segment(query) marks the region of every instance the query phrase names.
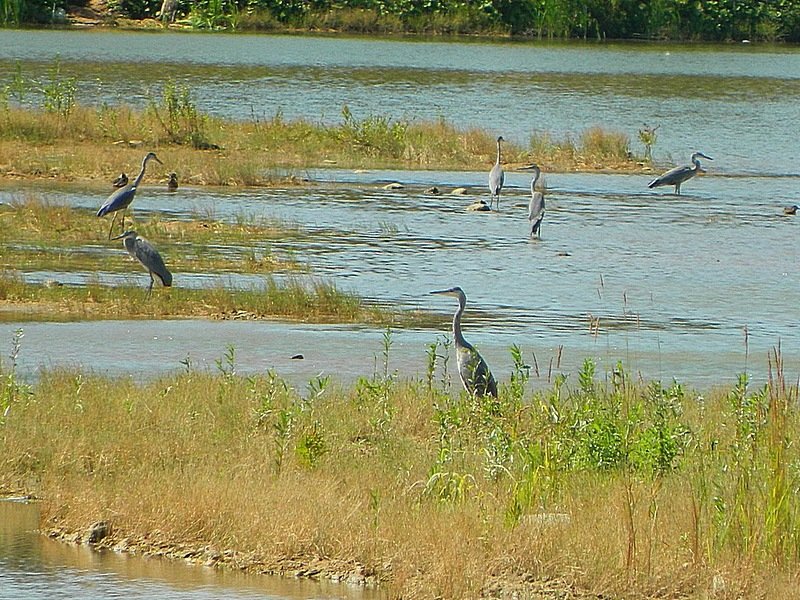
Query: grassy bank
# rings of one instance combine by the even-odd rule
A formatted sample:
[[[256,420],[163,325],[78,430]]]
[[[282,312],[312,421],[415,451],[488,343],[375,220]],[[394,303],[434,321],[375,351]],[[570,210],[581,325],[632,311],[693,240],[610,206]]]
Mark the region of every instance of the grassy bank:
[[[497,400],[468,398],[452,388],[442,347],[430,348],[428,378],[407,381],[392,372],[387,335],[382,368],[348,388],[317,378],[297,392],[273,373],[247,378],[236,375],[234,351],[219,360],[216,373],[187,370],[142,385],[71,370],[46,373],[31,387],[18,382],[7,360],[0,390],[0,490],[31,492],[42,499],[43,526],[63,532],[83,532],[91,522],[108,520],[113,532],[102,543],[266,572],[349,573],[378,580],[393,598],[497,597],[519,591],[521,597],[730,598],[797,597],[800,521],[797,389],[785,385],[779,359],[773,358],[768,386],[754,390],[743,377],[735,386],[698,396],[678,384],[639,383],[620,370],[604,381],[588,361],[581,372],[534,391],[519,352],[511,353],[516,366]]]
[[[223,222],[204,217],[183,221],[164,221],[157,216],[137,220],[134,228],[157,246],[176,278],[172,289],[157,288],[150,298],[146,294],[144,269],[130,258],[120,242],[107,240],[108,219],[99,219],[90,211],[47,202],[35,195],[0,206],[0,320],[54,320],[144,318],[175,318],[256,319],[277,318],[317,322],[353,322],[386,325],[409,325],[431,319],[420,314],[369,305],[353,294],[338,290],[334,283],[318,280],[302,280],[292,274],[307,272],[307,268],[288,256],[277,256],[269,250],[269,240],[303,239],[303,232],[297,227],[276,222],[242,218],[234,222]],[[60,285],[57,274],[72,272],[129,273],[141,283],[111,286],[101,284],[98,278],[82,286]],[[184,274],[220,275],[219,285],[201,289],[188,289],[179,281]],[[240,289],[224,286],[222,280],[229,274],[263,275],[262,283]],[[16,273],[41,270],[54,272],[55,281],[39,284],[27,283]],[[276,271],[285,276],[280,280],[272,276]]]
[[[120,242],[107,240],[110,218],[98,219],[93,210],[79,209],[47,201],[36,195],[30,195],[0,206],[0,269],[31,270],[131,272],[135,268]],[[290,256],[276,256],[269,248],[269,241],[300,239],[304,236],[299,228],[283,223],[242,217],[234,222],[224,222],[200,216],[189,220],[166,221],[157,214],[132,221],[129,213],[126,225],[153,242],[169,258],[169,267],[176,272],[189,273],[248,273],[299,272],[307,269]],[[117,219],[115,235],[120,231],[121,219]]]
[[[182,183],[193,185],[283,185],[300,183],[305,169],[315,167],[468,170],[488,170],[495,161],[495,133],[478,130],[460,130],[445,122],[411,122],[378,115],[357,119],[344,106],[341,123],[329,126],[304,120],[287,121],[279,114],[269,120],[231,122],[198,113],[188,91],[167,86],[163,102],[141,112],[125,107],[101,107],[69,106],[69,110],[23,110],[11,107],[0,111],[0,178],[40,178],[64,181],[94,181],[108,183],[122,171],[135,175],[146,150],[155,150],[165,165],[152,165],[147,177],[148,182],[163,180],[170,171],[175,171]],[[537,162],[548,171],[641,170],[643,163],[632,156],[627,135],[592,127],[576,138],[557,139],[545,132],[532,132],[527,148],[508,143],[504,148],[504,161],[510,165]]]
[[[265,276],[263,284],[244,289],[231,289],[221,285],[202,289],[172,288],[155,288],[153,294],[148,297],[146,286],[147,278],[143,277],[140,284],[117,285],[112,287],[97,282],[79,286],[26,283],[14,275],[0,274],[0,321],[57,321],[143,318],[156,319],[180,318],[243,319],[280,319],[322,323],[364,323],[378,325],[412,325],[431,321],[431,317],[406,311],[402,312],[368,304],[355,295],[339,290],[334,284],[323,281],[306,282],[290,279],[282,282]]]

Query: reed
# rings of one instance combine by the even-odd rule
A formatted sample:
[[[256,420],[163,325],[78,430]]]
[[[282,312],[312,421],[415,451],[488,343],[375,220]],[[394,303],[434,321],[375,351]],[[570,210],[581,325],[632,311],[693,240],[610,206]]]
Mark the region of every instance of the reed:
[[[640,383],[619,368],[605,381],[588,360],[577,377],[559,376],[551,388],[531,390],[519,350],[512,380],[502,383],[499,399],[476,399],[448,390],[446,366],[434,357],[429,382],[412,380],[390,370],[391,333],[384,338],[382,366],[348,387],[320,377],[295,390],[274,372],[246,377],[237,376],[234,348],[219,358],[216,372],[187,369],[142,384],[68,369],[44,373],[37,382],[6,400],[0,445],[0,490],[33,492],[42,499],[43,526],[76,532],[97,519],[109,519],[115,530],[107,545],[126,539],[131,547],[210,557],[241,569],[294,572],[309,564],[324,572],[356,572],[376,578],[391,597],[457,598],[501,595],[595,597],[795,597],[798,568],[800,503],[793,491],[800,482],[796,438],[800,431],[795,386],[786,383],[779,352],[773,356],[769,384],[753,391],[743,377],[735,388],[698,395],[678,384]]]
[[[356,116],[344,105],[341,122],[331,126],[300,119],[289,122],[279,113],[266,120],[257,118],[242,122],[226,121],[198,112],[188,90],[173,86],[166,91],[164,99],[142,112],[126,107],[100,107],[72,106],[68,114],[12,108],[0,111],[0,151],[5,158],[0,177],[109,181],[125,168],[132,170],[139,164],[144,148],[156,150],[166,165],[165,172],[176,171],[182,182],[197,185],[281,185],[298,183],[297,172],[310,167],[371,168],[414,168],[460,170],[483,170],[493,163],[495,133],[473,129],[461,130],[445,122],[411,122],[382,115]],[[527,148],[509,142],[504,148],[507,163],[537,162],[551,169],[576,170],[614,169],[631,171],[641,168],[634,158],[619,149],[627,140],[625,134],[591,129],[582,148],[569,139],[553,140],[546,135],[547,144],[534,139]]]
[[[261,285],[235,289],[220,285],[200,290],[195,290],[177,287],[155,290],[151,296],[147,295],[146,274],[142,272],[141,283],[110,286],[91,281],[83,286],[62,285],[58,283],[31,284],[9,273],[0,275],[0,304],[3,308],[1,319],[19,321],[51,321],[105,319],[124,319],[136,317],[159,319],[186,317],[221,319],[293,319],[318,323],[364,323],[382,325],[412,325],[431,320],[410,312],[399,312],[366,303],[355,295],[339,290],[334,284],[323,281],[294,279],[278,280],[265,276]]]
[[[49,282],[42,284],[27,283],[13,274],[0,274],[0,302],[4,306],[0,319],[17,321],[44,320],[48,321],[115,319],[142,317],[154,319],[187,317],[221,319],[265,319],[276,318],[315,322],[360,323],[383,325],[411,325],[430,322],[430,318],[411,312],[401,312],[369,304],[353,294],[341,291],[334,284],[323,281],[291,279],[278,280],[266,275],[262,284],[239,289],[224,287],[222,282],[215,286],[198,290],[176,287],[156,290],[148,297],[146,285],[149,281],[143,270],[139,283],[108,286],[92,280],[80,287]]]
[[[119,243],[107,240],[107,219],[98,219],[93,212],[50,202],[33,193],[0,206],[0,267],[16,270],[96,271],[127,272],[132,271],[130,259]],[[306,271],[306,267],[297,262],[291,255],[278,256],[268,247],[271,240],[301,239],[303,234],[297,227],[270,220],[242,217],[232,224],[203,217],[181,221],[164,221],[155,213],[144,220],[140,218],[131,226],[140,234],[154,242],[168,260],[169,267],[176,272],[193,273],[226,272],[262,273]],[[108,248],[104,253],[99,249],[104,246]]]

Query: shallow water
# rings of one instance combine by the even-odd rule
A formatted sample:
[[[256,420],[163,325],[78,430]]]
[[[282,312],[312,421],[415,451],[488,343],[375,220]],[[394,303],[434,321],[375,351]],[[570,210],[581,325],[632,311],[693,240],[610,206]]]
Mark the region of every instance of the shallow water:
[[[0,31],[0,82],[10,82],[17,65],[40,87],[47,84],[57,57],[64,75],[77,77],[77,101],[100,105],[126,103],[141,107],[158,98],[168,78],[191,87],[198,107],[215,115],[240,119],[269,118],[279,112],[287,118],[301,118],[328,123],[340,123],[342,106],[347,104],[358,119],[373,114],[428,122],[442,117],[462,128],[481,127],[526,145],[533,131],[575,135],[596,124],[629,134],[635,153],[644,152],[636,134],[643,123],[659,127],[655,151],[657,160],[685,162],[693,150],[700,150],[718,159],[712,164],[716,173],[797,174],[800,152],[792,124],[797,118],[796,98],[800,95],[800,50],[797,46],[733,45],[691,45],[639,43],[561,43],[497,41],[438,41],[278,35],[236,35],[95,31],[5,31]],[[23,103],[42,104],[33,88],[23,96]]]
[[[276,254],[288,253],[309,265],[310,271],[372,301],[449,315],[455,307],[450,299],[428,295],[428,291],[460,284],[469,297],[464,334],[479,346],[499,375],[510,372],[509,346],[518,344],[543,367],[562,349],[563,369],[573,373],[585,357],[593,357],[607,370],[620,360],[647,378],[672,378],[699,385],[723,383],[745,369],[763,379],[768,350],[781,342],[789,369],[796,364],[800,330],[792,313],[798,301],[796,237],[800,221],[781,212],[795,191],[796,179],[704,176],[685,184],[683,196],[646,189],[647,176],[547,174],[547,210],[541,240],[528,240],[526,213],[528,174],[509,173],[499,213],[467,213],[463,208],[483,192],[484,173],[314,171],[309,187],[282,189],[184,189],[178,196],[143,189],[135,204],[137,215],[159,210],[174,219],[213,213],[217,219],[276,218],[294,223],[307,235],[262,243]],[[28,372],[65,363],[139,375],[179,368],[181,359],[203,347],[197,362],[212,366],[230,342],[237,348],[242,370],[273,368],[299,385],[321,371],[348,380],[371,373],[380,348],[380,331],[357,327],[270,323],[206,323],[174,321],[149,323],[27,324],[21,367]],[[425,350],[441,330],[397,331],[391,359],[403,374],[420,374],[425,361]],[[175,274],[175,285],[198,286],[217,284],[252,287],[259,284],[259,276]],[[53,201],[94,208],[106,193],[36,187],[37,191]],[[25,273],[33,281],[56,279],[75,285],[97,277],[97,273],[46,273]],[[131,275],[100,274],[101,281],[135,280],[145,285],[148,277],[132,264]],[[446,192],[456,186],[468,186],[473,196],[431,195],[423,191],[434,183]],[[383,182],[401,180],[404,189],[384,191]],[[105,339],[119,340],[124,352],[109,351]],[[305,363],[287,357],[316,350]],[[23,192],[4,190],[0,201],[9,201]],[[4,323],[6,340],[19,324]],[[154,340],[164,334],[173,341],[164,346]],[[106,251],[122,252],[113,242]]]
[[[38,533],[39,513],[36,504],[0,500],[0,599],[50,600],[56,598],[124,598],[134,600],[177,600],[227,598],[234,600],[262,599],[287,600],[341,598],[351,600],[372,600],[380,597],[377,593],[351,586],[264,576],[253,576],[185,564],[179,561],[133,556],[106,550],[98,552],[83,546],[76,546],[54,541]]]

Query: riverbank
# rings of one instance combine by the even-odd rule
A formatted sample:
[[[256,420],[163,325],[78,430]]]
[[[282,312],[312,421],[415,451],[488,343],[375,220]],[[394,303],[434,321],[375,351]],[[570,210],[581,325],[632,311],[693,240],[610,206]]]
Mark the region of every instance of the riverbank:
[[[639,383],[620,368],[604,382],[588,361],[576,376],[558,376],[552,388],[532,389],[521,356],[510,379],[501,381],[498,400],[463,397],[441,357],[444,348],[431,348],[427,378],[412,381],[390,370],[391,335],[385,341],[382,364],[350,388],[326,378],[311,380],[305,390],[295,390],[275,374],[237,376],[234,351],[221,358],[214,374],[191,369],[142,384],[70,369],[44,373],[34,385],[16,380],[12,364],[3,369],[0,492],[31,493],[42,502],[42,530],[62,539],[90,541],[122,551],[146,552],[204,564],[297,576],[326,577],[379,587],[396,598],[624,597],[628,598],[797,597],[800,506],[796,497],[799,421],[796,386],[785,383],[779,356],[772,358],[768,387],[752,390],[743,377],[738,385],[697,395],[678,384]]]
[[[267,121],[228,121],[198,113],[189,90],[168,85],[162,102],[143,112],[124,107],[99,107],[73,106],[62,112],[10,108],[0,114],[0,180],[22,180],[77,181],[109,184],[122,171],[134,176],[146,151],[156,151],[165,166],[151,163],[148,180],[165,180],[170,172],[176,172],[180,182],[192,185],[256,186],[303,185],[305,168],[382,169],[489,170],[496,159],[495,137],[489,132],[475,129],[463,131],[443,121],[432,123],[410,122],[380,115],[357,119],[343,106],[341,124],[328,126],[303,120],[287,121],[279,114]],[[650,163],[633,155],[627,135],[593,126],[576,138],[555,139],[546,132],[532,133],[527,148],[507,142],[503,145],[503,161],[508,169],[536,162],[546,171],[594,171],[649,172]]]
[[[485,3],[477,5],[451,0],[421,5],[401,2],[340,2],[333,6],[324,4],[300,3],[288,5],[262,0],[251,2],[244,11],[235,4],[200,2],[194,3],[166,2],[170,14],[161,16],[162,0],[115,5],[112,11],[105,0],[92,0],[79,7],[68,7],[64,22],[77,27],[105,26],[149,29],[166,26],[207,30],[293,32],[329,32],[376,35],[478,35],[497,38],[554,39],[605,39],[726,41],[751,40],[772,42],[800,40],[800,13],[792,4],[769,6],[746,0],[733,5],[705,6],[701,10],[680,0],[664,0],[656,5],[642,4],[610,7],[586,0],[552,0],[536,3]],[[41,16],[46,21],[50,21],[50,14]]]

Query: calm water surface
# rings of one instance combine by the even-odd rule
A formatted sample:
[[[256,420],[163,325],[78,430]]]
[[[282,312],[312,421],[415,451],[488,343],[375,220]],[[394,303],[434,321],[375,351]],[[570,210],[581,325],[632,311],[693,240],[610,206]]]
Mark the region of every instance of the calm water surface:
[[[135,204],[140,216],[154,210],[177,219],[212,213],[217,219],[275,218],[296,224],[308,236],[284,241],[254,242],[255,249],[293,256],[309,265],[310,271],[370,300],[449,315],[454,308],[451,300],[428,295],[428,291],[459,284],[470,298],[464,327],[501,376],[510,372],[509,346],[517,344],[544,365],[562,349],[565,371],[574,372],[585,357],[593,357],[607,370],[620,360],[644,376],[704,385],[723,383],[745,369],[764,376],[766,351],[781,341],[790,367],[796,362],[800,331],[793,313],[800,299],[797,283],[798,248],[795,242],[800,220],[781,214],[796,189],[796,178],[736,178],[704,176],[686,185],[682,196],[647,190],[645,176],[548,174],[547,210],[541,242],[528,240],[526,213],[528,175],[510,172],[500,211],[489,214],[464,212],[472,197],[425,194],[424,189],[435,182],[444,192],[463,184],[482,197],[485,173],[315,171],[310,186],[290,189],[184,189],[176,196],[145,188]],[[297,383],[322,372],[346,380],[371,373],[380,348],[380,331],[360,327],[214,322],[27,324],[20,366],[30,372],[62,364],[144,375],[180,368],[187,356],[212,367],[229,343],[236,346],[242,370],[274,368]],[[401,373],[416,374],[423,369],[426,348],[441,331],[428,329],[396,332],[392,358]],[[132,274],[90,273],[25,273],[32,282],[53,279],[76,285],[98,276],[107,283],[131,279],[145,285],[148,277],[132,265]],[[52,201],[94,209],[106,193],[62,188],[35,188]],[[261,284],[258,277],[177,275],[175,284],[198,287],[217,284],[248,287]],[[387,192],[380,184],[397,178],[406,188]],[[0,200],[9,201],[25,192],[6,189]],[[289,360],[294,353],[308,354],[306,362]],[[4,324],[7,340],[18,324]],[[120,340],[119,347],[108,348],[108,338]],[[99,251],[122,252],[112,244]]]
[[[0,81],[9,81],[19,61],[24,75],[46,84],[56,57],[60,57],[63,74],[77,77],[79,102],[146,105],[149,98],[156,98],[168,78],[192,86],[199,107],[216,115],[242,119],[269,118],[279,111],[286,117],[337,123],[344,103],[360,118],[372,114],[417,120],[445,119],[462,127],[483,127],[526,145],[533,131],[549,131],[559,136],[578,133],[595,124],[629,134],[635,152],[642,153],[636,134],[643,123],[659,126],[656,159],[685,161],[696,148],[716,158],[715,172],[734,174],[799,174],[800,150],[791,124],[797,120],[800,91],[800,49],[795,46],[611,44],[464,41],[458,42],[273,35],[226,35],[90,31],[0,31]],[[35,92],[28,92],[25,102],[42,104]]]
[[[109,551],[95,552],[84,546],[74,546],[51,540],[39,534],[39,512],[35,504],[0,500],[0,600],[50,600],[54,598],[122,598],[133,600],[201,600],[223,598],[234,600],[270,599],[277,600],[341,599],[354,600],[373,600],[380,597],[373,592],[343,585],[318,583],[263,576],[249,576],[238,573],[193,566],[176,561],[125,555]]]

